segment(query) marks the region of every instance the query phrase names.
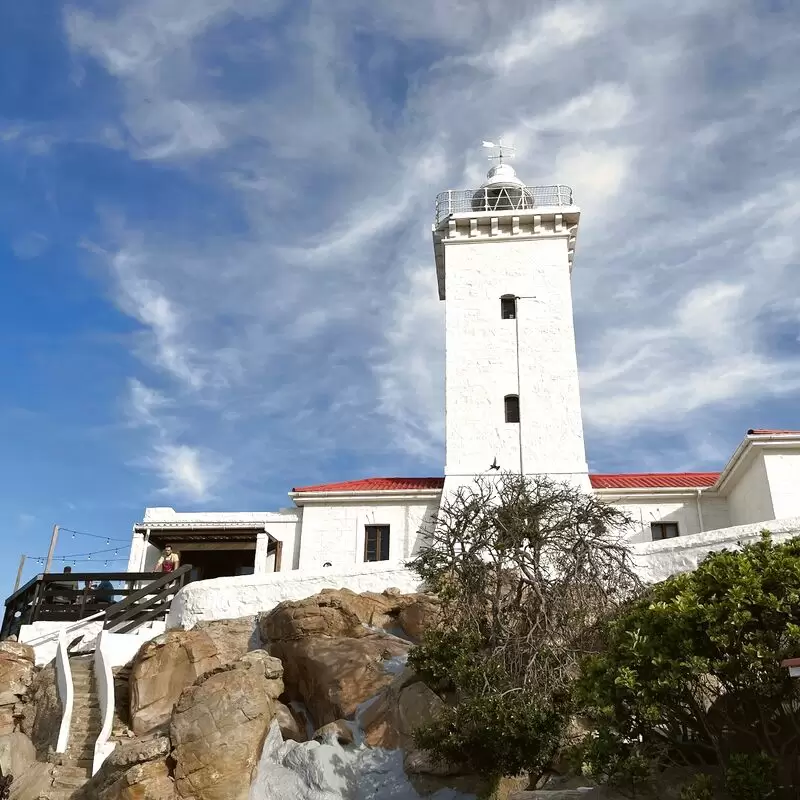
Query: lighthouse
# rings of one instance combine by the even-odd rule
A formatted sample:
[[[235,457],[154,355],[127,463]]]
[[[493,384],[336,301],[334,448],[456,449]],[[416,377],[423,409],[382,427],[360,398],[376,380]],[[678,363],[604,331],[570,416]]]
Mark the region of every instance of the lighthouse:
[[[432,230],[439,296],[445,304],[446,336],[445,379],[446,441],[445,493],[472,482],[476,476],[508,471],[529,475],[545,475],[589,489],[581,411],[572,304],[571,277],[580,213],[567,186],[527,186],[504,159],[501,149],[498,163],[489,170],[485,184],[475,189],[451,190],[438,194]]]

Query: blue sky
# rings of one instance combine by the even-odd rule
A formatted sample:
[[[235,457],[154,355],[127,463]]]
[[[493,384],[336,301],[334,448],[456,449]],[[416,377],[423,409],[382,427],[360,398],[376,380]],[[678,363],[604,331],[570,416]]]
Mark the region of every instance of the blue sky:
[[[0,378],[0,501],[1,583],[10,587],[20,553],[44,555],[53,523],[123,540],[148,504],[181,509],[264,510],[285,506],[291,485],[380,474],[440,475],[443,461],[442,308],[437,298],[429,233],[435,193],[479,184],[486,166],[479,141],[502,136],[518,147],[516,169],[528,183],[570,183],[583,212],[573,283],[589,463],[594,471],[719,469],[748,427],[799,427],[800,55],[795,42],[800,13],[793,2],[742,0],[601,1],[355,0],[134,0],[64,4],[31,0],[6,7],[0,37],[0,348],[5,367]],[[58,555],[104,549],[105,542],[64,535]]]

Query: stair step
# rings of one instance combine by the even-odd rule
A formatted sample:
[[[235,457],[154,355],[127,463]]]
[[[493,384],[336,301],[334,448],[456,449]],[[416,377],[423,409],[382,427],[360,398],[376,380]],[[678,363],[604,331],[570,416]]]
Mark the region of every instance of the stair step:
[[[54,770],[54,776],[59,777],[82,778],[86,780],[91,776],[91,767],[75,766],[71,764],[59,765]]]

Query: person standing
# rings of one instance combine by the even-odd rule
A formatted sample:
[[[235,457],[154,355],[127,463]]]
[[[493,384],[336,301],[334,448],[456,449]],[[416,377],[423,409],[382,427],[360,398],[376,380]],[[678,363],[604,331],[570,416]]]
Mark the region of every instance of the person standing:
[[[166,545],[161,557],[156,564],[155,571],[168,572],[173,572],[179,567],[180,561],[178,554],[173,552],[170,545]]]

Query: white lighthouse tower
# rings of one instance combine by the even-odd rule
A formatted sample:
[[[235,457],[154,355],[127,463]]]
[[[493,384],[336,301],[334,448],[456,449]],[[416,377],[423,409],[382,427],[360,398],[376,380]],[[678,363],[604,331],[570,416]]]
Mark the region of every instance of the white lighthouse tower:
[[[499,163],[488,171],[487,181],[478,189],[443,192],[437,198],[433,238],[440,299],[446,303],[446,493],[473,481],[476,475],[496,474],[496,469],[530,475],[543,474],[589,489],[580,402],[571,292],[571,271],[580,211],[573,203],[571,190],[564,186],[528,187],[517,177],[513,168],[503,161],[502,149]]]

